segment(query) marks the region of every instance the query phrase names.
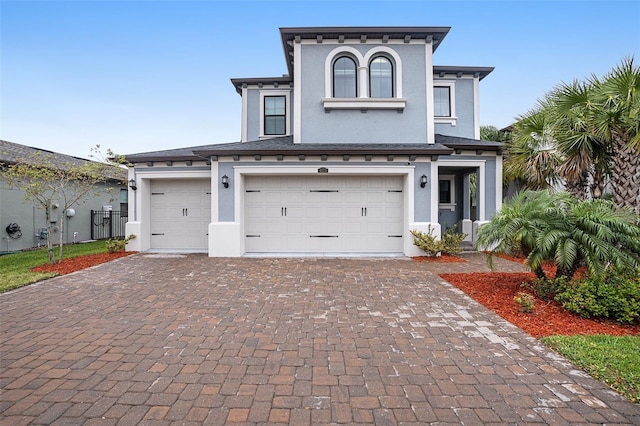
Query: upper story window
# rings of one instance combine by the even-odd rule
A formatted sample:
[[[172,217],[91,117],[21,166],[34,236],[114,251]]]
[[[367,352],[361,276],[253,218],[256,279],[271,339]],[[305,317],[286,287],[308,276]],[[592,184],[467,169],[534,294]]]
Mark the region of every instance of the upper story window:
[[[355,98],[357,95],[357,68],[354,60],[346,56],[342,56],[335,61],[333,67],[333,96],[337,98]]]
[[[455,127],[457,121],[456,110],[455,80],[442,80],[436,79],[434,82],[434,87],[433,91],[434,95],[434,112],[433,112],[435,123],[447,123]]]
[[[359,110],[363,112],[370,110],[394,110],[402,113],[408,100],[403,98],[402,63],[400,56],[393,47],[387,46],[362,47],[358,49],[353,46],[346,45],[337,47],[328,54],[325,60],[325,85],[324,96],[321,100],[325,111],[338,110]]]
[[[262,139],[276,136],[291,135],[291,89],[277,89],[265,88],[259,91],[260,106],[259,119],[260,126],[258,138]]]
[[[286,96],[264,96],[264,135],[286,135]]]
[[[389,98],[393,97],[393,67],[391,61],[385,57],[381,56],[377,56],[369,63],[369,75],[370,97],[375,98]]]
[[[439,117],[451,117],[451,88],[447,86],[434,86],[434,116]]]

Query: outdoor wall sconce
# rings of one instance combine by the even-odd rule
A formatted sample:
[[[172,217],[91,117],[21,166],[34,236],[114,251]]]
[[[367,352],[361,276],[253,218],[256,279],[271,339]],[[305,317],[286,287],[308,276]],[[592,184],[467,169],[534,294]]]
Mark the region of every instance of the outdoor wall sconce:
[[[128,183],[129,183],[129,187],[133,190],[137,190],[137,185],[135,179],[130,179]]]
[[[423,174],[420,178],[420,184],[421,188],[425,188],[425,187],[427,183],[427,176]]]
[[[223,175],[221,179],[222,185],[225,187],[223,188],[228,188],[229,186],[229,179],[227,175]]]

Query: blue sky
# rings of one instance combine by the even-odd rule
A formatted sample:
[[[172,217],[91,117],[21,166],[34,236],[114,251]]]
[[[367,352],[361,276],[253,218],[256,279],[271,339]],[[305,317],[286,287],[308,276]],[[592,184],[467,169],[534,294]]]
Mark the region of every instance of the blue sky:
[[[558,83],[605,73],[631,54],[640,62],[640,2],[636,1],[354,1],[125,1],[0,1],[0,139],[83,157],[88,156],[91,148],[97,144],[123,154],[236,141],[240,138],[241,102],[229,78],[277,76],[287,73],[278,28],[300,26],[451,26],[451,30],[434,55],[435,65],[493,66],[497,69],[480,83],[481,124],[503,127],[536,105],[536,101]]]

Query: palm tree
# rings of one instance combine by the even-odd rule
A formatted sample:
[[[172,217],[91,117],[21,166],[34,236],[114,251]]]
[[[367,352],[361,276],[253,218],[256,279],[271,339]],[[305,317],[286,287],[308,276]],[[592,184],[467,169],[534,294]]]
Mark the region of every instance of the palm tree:
[[[593,76],[592,83],[596,86],[594,95],[595,105],[591,118],[593,125],[596,130],[595,137],[611,144],[612,151],[611,180],[614,200],[617,205],[631,208],[640,214],[640,67],[634,64],[633,58],[626,58],[622,63],[604,77],[602,82]]]
[[[559,173],[565,181],[565,186],[567,190],[582,199],[587,198],[587,186],[592,198],[601,198],[604,193],[604,188],[609,172],[609,165],[612,155],[611,145],[596,136],[593,121],[590,117],[595,104],[595,85],[576,81],[570,84],[561,84],[550,94],[550,114],[554,122],[553,131],[558,150],[564,154],[564,159],[559,168]]]
[[[506,147],[505,174],[512,180],[517,180],[523,183],[525,188],[535,190],[553,188],[560,182],[559,168],[563,160],[562,154],[558,151],[553,132],[553,122],[549,113],[551,107],[546,100],[540,102],[537,108],[520,117],[514,126],[511,138]]]
[[[536,249],[538,236],[541,229],[546,228],[551,217],[549,209],[556,205],[572,201],[568,193],[555,193],[547,190],[543,191],[532,191],[526,189],[513,195],[511,199],[504,203],[502,209],[495,214],[490,221],[479,228],[477,236],[476,248],[483,251],[490,250],[490,255],[488,259],[491,265],[493,253],[502,253],[514,256],[526,256],[529,260],[530,255]],[[532,265],[528,260],[528,265],[538,278],[546,279],[542,266],[542,261]]]
[[[633,58],[628,58],[601,79],[593,76],[584,82],[563,83],[550,92],[539,104],[537,108],[521,117],[514,126],[513,139],[507,146],[508,158],[505,162],[505,176],[523,180],[527,188],[535,189],[550,187],[559,182],[563,182],[567,190],[582,199],[589,195],[593,198],[603,197],[605,182],[610,181],[614,200],[618,206],[631,208],[640,214],[640,67],[634,65]]]
[[[515,195],[490,221],[479,229],[476,246],[479,250],[510,254],[520,252],[526,256],[528,265],[538,278],[546,279],[542,265],[549,260],[557,265],[556,277],[572,278],[578,268],[584,264],[591,276],[602,276],[612,269],[622,271],[630,269],[638,272],[640,265],[640,229],[638,216],[629,209],[619,208],[611,201],[600,199],[580,201],[567,192],[534,191],[525,190]]]

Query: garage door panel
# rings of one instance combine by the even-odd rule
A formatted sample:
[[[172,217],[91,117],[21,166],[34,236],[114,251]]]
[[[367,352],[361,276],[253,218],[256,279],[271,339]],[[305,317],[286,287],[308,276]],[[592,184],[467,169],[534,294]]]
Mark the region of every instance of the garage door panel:
[[[245,199],[245,228],[248,234],[261,235],[260,238],[246,238],[246,252],[368,252],[402,252],[402,238],[389,240],[388,235],[402,235],[403,223],[402,205],[404,198],[402,193],[403,179],[399,176],[386,177],[372,176],[279,176],[275,177],[246,177],[247,188],[261,191],[257,193],[247,193]],[[281,208],[286,208],[286,214],[280,214]],[[264,213],[275,211],[279,214]],[[257,197],[249,194],[262,194]]]
[[[211,215],[211,184],[210,179],[157,179],[151,181],[150,215],[151,249],[172,249],[202,251],[207,249],[208,243],[208,226]]]

